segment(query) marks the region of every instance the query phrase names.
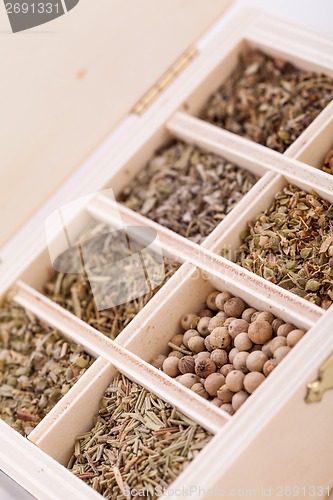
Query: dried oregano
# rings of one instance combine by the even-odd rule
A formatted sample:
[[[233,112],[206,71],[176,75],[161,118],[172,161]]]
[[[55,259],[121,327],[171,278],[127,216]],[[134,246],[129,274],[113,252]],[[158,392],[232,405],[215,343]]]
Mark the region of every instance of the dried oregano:
[[[238,64],[231,75],[211,97],[201,113],[201,117],[207,121],[280,152],[285,151],[333,98],[333,79],[325,75],[299,69],[289,62],[265,54],[259,50],[249,50],[240,56]]]
[[[169,404],[122,375],[118,374],[107,389],[101,401],[99,413],[94,418],[94,428],[75,438],[74,452],[67,466],[74,474],[108,499],[120,500],[134,497],[157,498],[177,477],[189,463],[211,439],[211,434]]]
[[[311,302],[326,309],[332,304],[333,296],[333,208],[331,203],[321,198],[316,192],[308,193],[299,189],[295,186],[289,185],[276,195],[273,203],[266,211],[261,213],[252,221],[248,222],[248,229],[241,234],[243,242],[237,253],[236,259],[238,264],[249,270]]]
[[[31,313],[27,311],[8,298],[4,298],[0,305],[0,417],[6,422],[23,435],[28,435],[41,420],[68,391],[93,362],[93,358],[84,352],[83,348],[65,339],[58,331],[43,323]]]
[[[177,140],[174,144],[158,151],[132,182],[120,194],[119,201],[123,202],[126,206],[144,215],[166,227],[200,244],[235,206],[256,182],[257,178],[249,172],[216,155]]]

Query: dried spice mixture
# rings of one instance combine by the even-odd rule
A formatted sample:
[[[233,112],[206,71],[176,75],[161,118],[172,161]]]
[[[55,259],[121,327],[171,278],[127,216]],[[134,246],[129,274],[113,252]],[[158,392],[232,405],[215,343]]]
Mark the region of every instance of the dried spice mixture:
[[[240,135],[280,152],[284,152],[300,135],[333,98],[333,79],[325,75],[299,69],[289,62],[268,55],[258,50],[250,50],[240,55],[238,64],[230,76],[211,97],[201,113],[201,118],[220,127]]]
[[[125,188],[119,196],[119,200],[128,207],[197,243],[201,243],[225,217],[252,187],[258,179],[251,173],[216,155],[190,145],[178,141],[170,146],[158,151],[132,182]]]
[[[94,427],[89,431],[76,437],[73,455],[69,462],[68,467],[74,474],[108,499],[120,500],[131,498],[144,498],[155,499],[162,495],[163,489],[168,487],[211,439],[212,435],[172,406],[119,373],[107,389],[101,401],[99,413],[94,418]]]

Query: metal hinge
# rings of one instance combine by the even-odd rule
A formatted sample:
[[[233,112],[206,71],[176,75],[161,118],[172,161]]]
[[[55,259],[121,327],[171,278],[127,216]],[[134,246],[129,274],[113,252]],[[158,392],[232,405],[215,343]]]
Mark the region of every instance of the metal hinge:
[[[185,68],[198,53],[197,49],[194,47],[189,47],[182,55],[166,72],[147,92],[136,104],[132,109],[132,113],[138,114],[142,114],[155,100],[159,95],[176,77],[179,73],[185,69]]]
[[[305,398],[305,403],[313,403],[321,401],[324,393],[325,392],[330,389],[333,389],[333,353],[322,365],[319,370],[319,374],[317,380],[307,385],[307,394]]]

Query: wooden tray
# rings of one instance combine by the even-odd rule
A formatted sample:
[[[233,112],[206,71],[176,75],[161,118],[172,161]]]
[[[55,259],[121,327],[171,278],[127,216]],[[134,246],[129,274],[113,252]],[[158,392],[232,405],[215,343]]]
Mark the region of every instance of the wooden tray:
[[[170,492],[179,491],[178,497],[185,498],[190,488],[194,497],[215,498],[217,491],[226,498],[232,498],[241,491],[252,491],[252,496],[286,496],[286,487],[295,487],[298,497],[313,496],[311,488],[323,488],[323,496],[327,495],[333,479],[331,467],[333,452],[332,428],[333,392],[328,392],[319,404],[305,404],[306,385],[317,378],[319,368],[333,351],[332,321],[333,309],[326,311],[261,278],[218,255],[223,244],[235,249],[239,243],[239,234],[248,220],[270,204],[276,192],[289,182],[309,191],[313,189],[333,203],[333,177],[318,169],[327,150],[333,143],[333,101],[323,111],[283,155],[197,119],[199,109],[235,66],[239,53],[247,46],[259,47],[266,52],[290,61],[303,68],[325,73],[333,77],[333,40],[275,17],[250,9],[236,15],[222,31],[217,25],[187,53],[188,62],[167,87],[154,87],[148,97],[140,101],[126,121],[113,144],[81,166],[57,197],[59,205],[67,200],[70,191],[73,199],[87,193],[111,187],[117,195],[144,165],[156,149],[172,136],[205,148],[259,175],[261,179],[200,246],[122,206],[118,206],[124,224],[143,225],[156,229],[163,249],[184,264],[113,342],[39,293],[50,268],[48,251],[40,227],[36,229],[37,219],[30,226],[30,235],[21,233],[28,243],[23,251],[13,251],[0,270],[1,293],[15,285],[17,302],[62,332],[64,336],[82,345],[98,359],[25,440],[0,420],[1,447],[0,451],[1,469],[38,498],[96,498],[101,497],[63,467],[72,452],[75,436],[90,428],[101,397],[117,370],[177,407],[216,436],[170,487]],[[267,310],[298,327],[308,329],[308,333],[242,408],[232,417],[149,365],[152,356],[166,350],[167,343],[179,329],[179,320],[183,313],[199,308],[208,292],[216,288],[229,291],[257,309]],[[84,228],[90,217],[116,225],[114,202],[101,193],[82,210],[74,214],[70,222],[77,232]],[[54,241],[60,236],[55,232]]]

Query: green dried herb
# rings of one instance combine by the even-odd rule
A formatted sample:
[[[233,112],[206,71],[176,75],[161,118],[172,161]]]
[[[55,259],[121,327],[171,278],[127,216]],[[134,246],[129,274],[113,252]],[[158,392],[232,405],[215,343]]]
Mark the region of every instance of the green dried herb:
[[[322,199],[316,192],[308,193],[294,186],[289,185],[276,195],[273,203],[266,211],[259,214],[254,221],[248,222],[248,232],[242,235],[243,244],[239,248],[236,258],[238,264],[249,270],[311,302],[326,309],[332,304],[333,296],[333,207],[331,203]]]
[[[254,175],[218,156],[177,140],[174,144],[156,152],[154,156],[133,181],[123,191],[120,195],[119,200],[130,208],[197,243],[201,243],[235,206],[252,187],[258,179]]]
[[[98,415],[94,417],[94,428],[75,439],[74,452],[67,466],[74,474],[108,499],[123,499],[132,498],[131,492],[135,490],[138,496],[153,499],[174,481],[187,465],[211,439],[211,434],[170,405],[120,374],[115,377],[102,398]]]
[[[238,64],[226,82],[212,95],[201,114],[201,118],[223,128],[280,152],[284,152],[327,105],[333,97],[333,79],[325,75],[299,69],[289,62],[269,56],[258,50],[250,50],[240,56]]]
[[[8,297],[3,299],[0,304],[0,417],[22,435],[28,435],[41,420],[68,391],[94,361],[81,347],[65,339],[58,330],[54,329],[43,323],[31,313],[25,310]]]

